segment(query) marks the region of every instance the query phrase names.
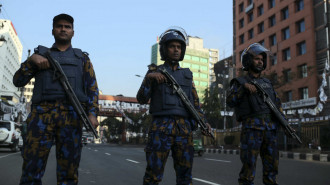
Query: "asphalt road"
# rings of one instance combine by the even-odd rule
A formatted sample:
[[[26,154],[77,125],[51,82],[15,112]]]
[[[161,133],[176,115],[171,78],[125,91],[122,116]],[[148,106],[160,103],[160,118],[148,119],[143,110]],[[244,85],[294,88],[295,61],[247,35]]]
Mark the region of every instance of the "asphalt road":
[[[142,146],[131,146],[103,145],[89,144],[83,148],[82,158],[79,169],[79,185],[137,185],[142,184],[142,180],[146,164],[145,161],[145,154]],[[207,153],[200,157],[195,154],[193,172],[193,181],[194,185],[233,185],[237,184],[237,178],[241,165],[238,155],[228,154],[211,154]],[[329,174],[330,170],[330,162],[325,162],[305,161],[301,160],[285,159],[280,158],[278,182],[282,185],[330,185],[330,179]],[[18,185],[21,172],[22,159],[20,153],[13,153],[6,151],[0,151],[0,185]],[[47,167],[43,180],[43,184],[48,185],[56,185],[56,157],[53,148],[49,157]],[[173,162],[171,157],[169,157],[165,170],[164,178],[160,185],[175,185],[175,173],[173,167]],[[262,185],[262,168],[260,158],[259,160],[255,182],[256,185]]]

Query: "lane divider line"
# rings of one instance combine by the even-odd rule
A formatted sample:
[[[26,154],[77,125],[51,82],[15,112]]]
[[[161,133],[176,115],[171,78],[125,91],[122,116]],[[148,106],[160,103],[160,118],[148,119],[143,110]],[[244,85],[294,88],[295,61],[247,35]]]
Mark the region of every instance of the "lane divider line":
[[[112,154],[106,153],[105,154],[110,156]]]
[[[213,159],[207,158],[203,158],[206,160],[214,161],[221,162],[231,163],[231,161],[221,160]]]
[[[140,162],[128,159],[126,159],[127,161],[135,163],[140,163]]]
[[[21,152],[15,152],[17,153],[7,154],[9,155],[0,156],[0,158],[4,158],[9,156],[19,154]]]
[[[202,179],[196,178],[191,178],[194,180],[208,184],[213,185],[222,185],[220,184],[219,184],[208,181]]]

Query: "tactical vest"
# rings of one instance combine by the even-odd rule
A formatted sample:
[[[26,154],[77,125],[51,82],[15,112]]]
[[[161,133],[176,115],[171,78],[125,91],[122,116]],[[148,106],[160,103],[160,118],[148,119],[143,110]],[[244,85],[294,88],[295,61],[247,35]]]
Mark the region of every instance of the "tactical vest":
[[[189,114],[186,109],[185,106],[178,95],[169,84],[165,83],[161,83],[163,84],[158,84],[152,87],[151,99],[150,106],[150,113],[154,116],[170,115],[174,115],[186,117],[189,117]],[[169,73],[173,76],[180,85],[182,89],[186,94],[192,104],[194,104],[192,94],[192,72],[187,68],[182,68],[178,70],[172,71],[172,69],[163,65],[158,66],[161,67],[165,67]]]
[[[85,92],[84,85],[84,80],[83,69],[84,65],[83,60],[83,52],[79,49],[71,48],[66,51],[51,51],[51,56],[60,63],[63,70],[66,75],[71,86],[80,102],[87,102],[88,98]],[[66,95],[64,90],[61,84],[58,79],[53,79],[53,69],[39,70],[35,76],[35,83],[33,91],[32,103],[35,104],[39,103],[43,101],[49,101],[62,100],[66,99]],[[44,56],[49,49],[43,46],[38,46],[38,50],[34,53]]]
[[[235,109],[236,117],[237,121],[241,121],[246,118],[248,117],[252,117],[264,114],[271,114],[271,111],[267,104],[263,101],[262,97],[257,93],[251,94],[246,92],[243,96],[241,101],[239,105],[235,107]],[[271,83],[268,79],[264,78],[256,78],[257,83],[267,92],[273,102],[275,102],[275,92]],[[235,81],[237,81],[240,85],[244,85],[244,83],[248,83],[251,81],[250,77],[247,76],[243,77],[236,78],[232,80],[231,84]]]

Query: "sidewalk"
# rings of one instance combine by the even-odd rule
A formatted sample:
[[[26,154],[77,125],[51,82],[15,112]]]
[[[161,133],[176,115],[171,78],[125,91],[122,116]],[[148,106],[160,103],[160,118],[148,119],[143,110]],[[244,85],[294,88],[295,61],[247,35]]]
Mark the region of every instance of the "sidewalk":
[[[280,151],[280,157],[282,158],[298,160],[316,161],[325,162],[330,162],[330,155],[326,154],[320,154],[304,153],[290,152]],[[220,149],[206,148],[204,152],[209,153],[229,154],[239,155],[239,150],[231,149]]]

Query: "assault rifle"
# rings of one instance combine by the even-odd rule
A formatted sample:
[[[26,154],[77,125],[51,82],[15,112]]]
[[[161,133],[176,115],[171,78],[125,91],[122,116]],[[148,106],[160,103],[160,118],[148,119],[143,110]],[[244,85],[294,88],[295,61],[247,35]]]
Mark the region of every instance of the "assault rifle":
[[[178,83],[171,74],[169,74],[167,70],[164,68],[160,68],[161,73],[165,75],[165,76],[170,82],[175,92],[177,93],[184,104],[193,117],[197,122],[200,126],[203,131],[214,140],[215,138],[213,133],[208,130],[208,126],[206,124],[204,120],[198,113],[194,107],[191,103],[189,99]]]
[[[262,96],[264,102],[266,103],[273,113],[278,120],[282,128],[285,129],[285,133],[291,137],[296,139],[301,145],[302,143],[302,142],[298,135],[295,132],[295,131],[288,123],[283,117],[279,110],[278,109],[270,98],[267,92],[258,84],[256,80],[252,80],[251,83],[255,86]]]
[[[46,57],[54,70],[54,73],[53,80],[59,80],[67,96],[75,111],[83,122],[83,124],[87,131],[92,131],[96,139],[98,137],[97,133],[84,110],[72,88],[62,68],[58,62],[58,61],[53,58],[50,54],[50,50],[47,53],[46,51]]]

